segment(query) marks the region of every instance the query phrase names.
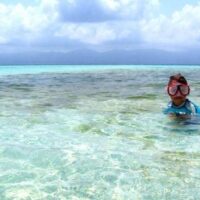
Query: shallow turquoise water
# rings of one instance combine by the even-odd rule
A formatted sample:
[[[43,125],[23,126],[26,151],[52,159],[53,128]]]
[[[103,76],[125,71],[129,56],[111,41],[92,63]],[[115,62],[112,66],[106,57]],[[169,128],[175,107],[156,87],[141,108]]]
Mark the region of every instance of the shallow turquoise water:
[[[164,90],[169,75],[181,71],[188,79],[192,88],[190,99],[200,105],[200,84],[199,80],[200,70],[199,66],[173,66],[169,67],[165,66],[76,66],[75,68],[67,66],[28,66],[0,67],[0,195],[0,200],[19,199],[49,200],[66,199],[120,199],[124,200],[131,199],[198,199],[200,195],[200,122],[198,117],[191,120],[192,124],[185,123],[185,121],[173,121],[161,113],[169,100]]]

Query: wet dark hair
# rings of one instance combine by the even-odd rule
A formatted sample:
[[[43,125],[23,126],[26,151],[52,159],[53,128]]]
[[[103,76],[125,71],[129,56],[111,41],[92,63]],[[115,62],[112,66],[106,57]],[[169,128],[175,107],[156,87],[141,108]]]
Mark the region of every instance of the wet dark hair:
[[[188,83],[184,76],[183,76],[179,73],[171,76],[170,76],[168,84],[169,86],[173,80],[174,80],[180,83],[187,84],[188,84]]]

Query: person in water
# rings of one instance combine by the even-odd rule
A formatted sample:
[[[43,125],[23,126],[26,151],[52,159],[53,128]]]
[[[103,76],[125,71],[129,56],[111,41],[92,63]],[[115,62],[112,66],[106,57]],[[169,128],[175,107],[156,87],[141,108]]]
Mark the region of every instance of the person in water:
[[[186,116],[191,115],[200,114],[200,107],[199,107],[189,100],[187,97],[190,93],[190,86],[189,86],[187,81],[184,76],[183,77],[180,73],[170,77],[167,87],[167,91],[169,96],[170,96],[171,100],[168,104],[167,108],[164,111],[165,114],[168,114],[172,116]]]

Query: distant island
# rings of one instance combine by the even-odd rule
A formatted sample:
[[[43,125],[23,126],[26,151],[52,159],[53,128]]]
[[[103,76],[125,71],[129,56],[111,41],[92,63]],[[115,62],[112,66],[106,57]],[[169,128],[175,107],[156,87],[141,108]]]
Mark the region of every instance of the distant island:
[[[76,50],[68,52],[35,52],[37,51],[7,53],[3,52],[0,53],[0,65],[34,65],[38,64],[47,65],[68,65],[66,64],[73,65],[101,65],[99,64],[106,65],[104,64],[113,65],[129,65],[134,64],[138,65],[142,64],[159,65],[163,64],[170,65],[170,64],[175,65],[200,65],[200,51],[195,49],[184,51],[169,51],[149,49],[147,50],[114,50],[103,52],[99,52],[87,49],[82,49],[80,50]]]

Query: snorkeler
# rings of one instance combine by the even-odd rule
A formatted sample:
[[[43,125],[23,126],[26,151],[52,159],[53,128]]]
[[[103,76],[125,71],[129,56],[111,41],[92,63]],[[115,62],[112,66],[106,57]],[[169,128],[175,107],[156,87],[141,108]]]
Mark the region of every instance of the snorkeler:
[[[165,114],[168,114],[174,116],[186,116],[191,115],[200,114],[200,108],[188,99],[187,98],[187,97],[190,93],[190,88],[185,77],[180,74],[176,74],[176,75],[171,76],[168,83],[167,88],[168,95],[170,96],[171,100],[168,105],[166,109],[164,111]]]

